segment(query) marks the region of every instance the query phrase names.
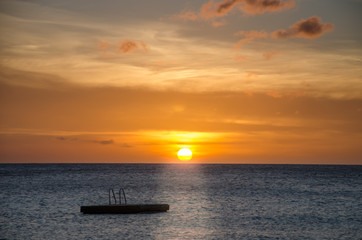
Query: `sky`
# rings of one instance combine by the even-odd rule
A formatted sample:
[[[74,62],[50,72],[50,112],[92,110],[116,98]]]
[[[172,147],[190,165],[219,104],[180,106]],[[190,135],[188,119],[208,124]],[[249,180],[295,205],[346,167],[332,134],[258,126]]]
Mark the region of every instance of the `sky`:
[[[361,22],[362,0],[152,0],[62,0],[0,0],[0,163],[182,163],[177,157],[178,149],[189,148],[193,153],[193,158],[188,163],[288,164],[362,164],[362,39]]]

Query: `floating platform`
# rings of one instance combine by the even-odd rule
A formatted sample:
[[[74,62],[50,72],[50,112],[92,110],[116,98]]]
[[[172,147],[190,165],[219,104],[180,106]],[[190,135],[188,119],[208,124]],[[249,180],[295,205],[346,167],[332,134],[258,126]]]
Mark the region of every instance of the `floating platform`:
[[[81,206],[80,211],[85,214],[123,214],[146,213],[150,213],[165,212],[169,210],[169,204],[127,204],[127,200],[125,192],[123,188],[120,188],[118,192],[118,202],[117,199],[117,195],[112,187],[108,190],[109,201],[109,205],[101,205]],[[111,200],[114,199],[114,201]],[[114,204],[111,203],[114,202]]]
[[[125,204],[121,205],[101,205],[85,206],[81,206],[80,211],[81,212],[85,214],[125,214],[146,213],[150,213],[165,212],[169,210],[169,205],[167,204]]]

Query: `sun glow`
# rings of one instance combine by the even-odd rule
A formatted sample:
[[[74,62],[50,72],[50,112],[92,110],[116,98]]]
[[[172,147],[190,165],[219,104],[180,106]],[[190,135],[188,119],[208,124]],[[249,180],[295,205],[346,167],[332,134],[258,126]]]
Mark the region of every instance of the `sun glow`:
[[[191,160],[192,156],[192,151],[189,149],[187,148],[183,148],[179,150],[177,154],[179,159],[183,161],[186,161]]]

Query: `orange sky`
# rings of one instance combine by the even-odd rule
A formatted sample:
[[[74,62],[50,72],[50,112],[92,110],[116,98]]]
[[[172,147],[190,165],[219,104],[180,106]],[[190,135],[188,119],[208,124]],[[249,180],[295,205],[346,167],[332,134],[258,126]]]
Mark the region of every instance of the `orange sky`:
[[[270,5],[263,4],[263,0],[253,1],[164,1],[128,1],[99,3],[95,1],[63,1],[57,4],[53,1],[5,1],[0,2],[0,110],[0,163],[38,162],[123,163],[180,163],[176,152],[183,147],[191,148],[193,155],[192,163],[362,164],[362,56],[360,27],[362,3],[355,0],[337,1],[333,0],[309,1],[276,1]]]

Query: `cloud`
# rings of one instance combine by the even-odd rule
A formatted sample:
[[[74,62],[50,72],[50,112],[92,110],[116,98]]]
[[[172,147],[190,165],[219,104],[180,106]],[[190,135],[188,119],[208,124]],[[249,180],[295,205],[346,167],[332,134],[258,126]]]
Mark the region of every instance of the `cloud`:
[[[225,0],[216,4],[215,3],[216,8],[216,12],[222,15],[225,15],[233,9],[235,5],[240,3],[242,1],[234,0]],[[210,2],[212,2],[211,0]]]
[[[235,61],[242,62],[248,61],[250,60],[246,57],[240,54],[236,54],[234,58]]]
[[[178,13],[175,17],[180,19],[187,20],[195,21],[198,20],[199,16],[197,15],[198,14],[192,11],[186,11],[184,12],[183,12],[179,14]]]
[[[147,53],[149,49],[148,46],[145,42],[141,41],[137,41],[125,39],[118,43],[119,44],[110,43],[106,41],[101,41],[97,42],[98,48],[102,53],[102,56],[107,58],[116,56],[119,52],[126,54],[132,53],[138,50],[139,51]]]
[[[62,141],[77,141],[78,139],[79,138],[73,137],[69,137],[61,136],[57,136],[56,139]]]
[[[214,3],[214,0],[209,0],[209,2],[202,5],[198,12],[190,11],[185,11],[180,14],[176,15],[176,19],[177,18],[185,20],[198,21],[202,20],[205,21],[211,21],[212,25],[217,27],[218,26],[227,24],[223,20],[222,22],[216,21],[213,19],[226,16],[233,10],[237,8],[240,11],[246,14],[251,15],[257,15],[262,14],[268,11],[271,12],[279,11],[290,8],[295,6],[294,0],[289,1],[277,0],[225,0],[218,2]]]
[[[225,0],[221,2],[217,3],[214,3],[213,0],[211,0],[207,3],[202,5],[201,9],[200,10],[200,16],[205,19],[209,19],[223,16],[227,15],[233,8],[235,4],[236,4],[241,1],[233,0],[234,1]]]
[[[128,40],[126,40],[122,42],[119,45],[119,50],[123,52],[124,53],[128,53],[133,51],[138,48],[136,42]]]
[[[295,37],[310,38],[310,39],[318,37],[328,31],[332,31],[334,26],[329,23],[322,23],[321,18],[315,17],[311,17],[305,20],[304,19],[291,26],[290,26],[288,30],[279,30],[272,33],[271,36],[274,38],[288,38]],[[242,36],[244,37],[235,44],[234,49],[240,49],[243,44],[249,42],[253,41],[257,39],[265,39],[269,37],[269,33],[263,31],[250,30],[252,31],[240,31],[234,34],[236,36]],[[272,52],[267,52],[263,54],[266,60],[269,60],[276,55],[281,53],[277,51],[270,51]]]
[[[123,143],[122,142],[121,147],[126,148],[132,148],[132,146],[127,143]]]
[[[97,44],[99,49],[102,50],[106,50],[112,47],[114,45],[105,41],[99,41]]]
[[[200,12],[201,17],[207,19],[224,16],[228,15],[233,9],[237,7],[240,11],[250,15],[256,15],[265,13],[267,11],[278,11],[290,8],[296,5],[295,4],[294,0],[285,2],[281,0],[226,0],[216,3],[213,2],[213,0],[211,0],[202,6]]]
[[[108,140],[104,140],[97,142],[104,145],[114,144],[114,140],[112,139]]]
[[[110,145],[115,144],[115,141],[112,139],[108,139],[110,140],[106,140],[96,141],[96,142],[103,145]],[[126,143],[122,143],[117,145],[123,148],[132,148],[132,146],[130,144]]]
[[[41,73],[33,71],[28,71],[20,70],[12,68],[2,65],[0,65],[0,82],[2,82],[11,85],[15,85],[27,87],[38,88],[51,88],[64,89],[68,87],[66,84],[67,80],[61,77],[54,75],[46,73]]]
[[[295,6],[295,4],[294,0],[283,2],[285,1],[279,0],[244,0],[242,6],[240,6],[240,10],[250,15],[257,15],[262,14],[268,11],[271,12],[280,11],[282,10],[291,8]]]
[[[258,74],[253,72],[251,72],[247,74],[246,77],[248,79],[253,79],[258,78]]]
[[[311,17],[305,20],[304,19],[291,26],[286,30],[279,30],[272,33],[271,36],[274,38],[282,38],[282,39],[295,37],[308,38],[313,39],[311,38],[316,38],[329,31],[333,31],[334,25],[330,23],[322,23],[321,18],[317,17]],[[269,37],[269,33],[263,31],[250,30],[252,31],[239,31],[233,35],[240,36],[245,36],[235,44],[234,49],[240,49],[243,44],[258,39],[264,39]],[[270,51],[272,52],[267,52],[263,54],[266,60],[269,60],[276,55],[281,53],[277,51]]]
[[[123,40],[123,41],[119,43],[118,49],[122,52],[125,53],[129,53],[134,51],[138,49],[148,52],[148,48],[146,44],[142,41],[137,42],[130,40]]]
[[[223,19],[224,20],[217,21],[215,20],[212,22],[212,26],[217,27],[222,26],[227,24],[227,21]]]
[[[245,37],[238,41],[238,43],[233,47],[236,49],[240,49],[243,44],[249,42],[250,42],[256,39],[261,39],[266,38],[268,37],[268,33],[264,31],[258,31],[253,30],[249,31],[240,31],[234,34],[234,35],[239,36],[243,36]]]
[[[90,142],[99,144],[104,145],[110,145],[115,144],[115,141],[113,139],[105,140],[89,140],[85,135],[90,134],[88,133],[81,133],[83,134],[82,138],[78,140],[78,138],[73,136],[56,136],[55,138],[60,141],[76,141],[86,143],[86,142]],[[132,145],[129,144],[124,142],[117,145],[123,148],[132,148]],[[43,133],[45,137],[46,136],[50,133]],[[78,134],[80,133],[76,133],[74,134]]]
[[[282,98],[283,96],[284,95],[279,92],[275,91],[271,91],[266,93],[267,95],[272,97],[275,98]]]
[[[310,38],[308,39],[316,38],[322,35],[326,32],[332,31],[334,27],[334,25],[330,23],[323,23],[321,22],[321,18],[317,17],[314,16],[307,19],[303,19],[300,21],[289,27],[289,29],[285,30],[280,30],[273,32],[272,36],[275,38],[283,39],[296,37],[305,38]]]
[[[280,51],[269,51],[271,52],[267,52],[263,53],[263,55],[266,60],[270,60],[275,56],[281,53]]]

